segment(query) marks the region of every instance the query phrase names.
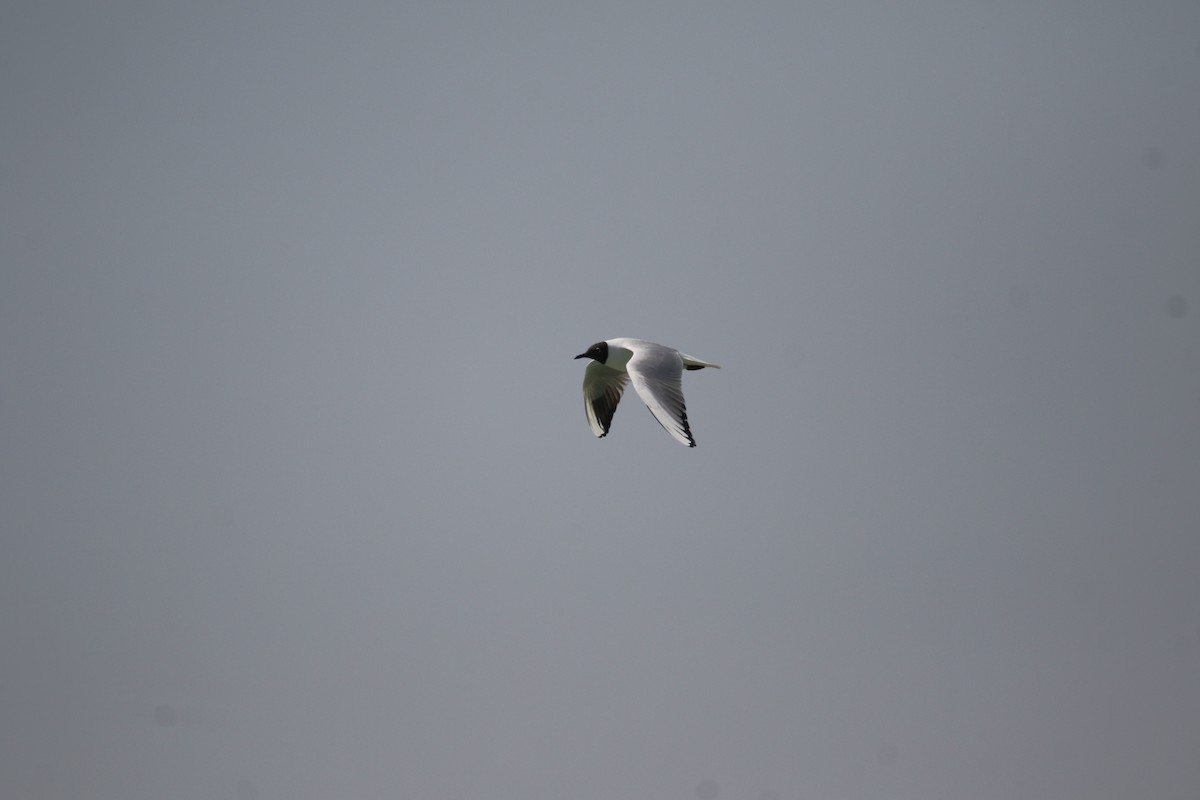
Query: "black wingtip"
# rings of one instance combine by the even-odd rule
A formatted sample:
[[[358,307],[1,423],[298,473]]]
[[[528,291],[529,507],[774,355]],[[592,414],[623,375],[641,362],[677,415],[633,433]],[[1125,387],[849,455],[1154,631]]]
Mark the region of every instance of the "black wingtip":
[[[681,410],[681,419],[683,427],[683,431],[688,440],[688,446],[692,448],[696,447],[696,442],[690,429],[690,425],[688,419],[686,409]]]

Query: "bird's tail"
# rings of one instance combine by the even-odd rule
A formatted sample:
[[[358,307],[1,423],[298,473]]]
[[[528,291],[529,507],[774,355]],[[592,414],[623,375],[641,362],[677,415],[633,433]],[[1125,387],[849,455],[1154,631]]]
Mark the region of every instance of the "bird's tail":
[[[720,369],[720,365],[700,360],[686,354],[680,353],[685,369],[690,370],[699,370],[707,367]]]

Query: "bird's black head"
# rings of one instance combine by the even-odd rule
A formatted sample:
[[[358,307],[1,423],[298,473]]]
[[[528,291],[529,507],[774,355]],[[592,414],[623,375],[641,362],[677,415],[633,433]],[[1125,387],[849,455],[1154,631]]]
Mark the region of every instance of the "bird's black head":
[[[590,358],[602,364],[606,363],[609,348],[607,342],[602,341],[592,345],[585,352],[575,356],[575,359],[584,358]]]

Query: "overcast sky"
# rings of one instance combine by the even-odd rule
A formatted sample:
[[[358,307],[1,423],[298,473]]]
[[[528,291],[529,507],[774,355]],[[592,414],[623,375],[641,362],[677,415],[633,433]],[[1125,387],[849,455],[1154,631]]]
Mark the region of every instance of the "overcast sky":
[[[1200,3],[1175,2],[443,2],[15,2],[0,9],[0,792],[5,798],[131,800],[398,798],[519,800],[1196,799],[1200,768]],[[581,350],[619,335],[657,340],[724,367],[684,375],[695,450],[675,443],[630,394],[605,439],[595,440],[583,415]]]

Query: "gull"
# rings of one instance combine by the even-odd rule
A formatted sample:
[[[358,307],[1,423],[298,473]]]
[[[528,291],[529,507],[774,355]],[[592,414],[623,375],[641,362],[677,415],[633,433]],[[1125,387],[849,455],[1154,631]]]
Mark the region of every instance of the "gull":
[[[703,361],[666,346],[635,338],[615,338],[596,343],[574,358],[592,358],[585,371],[583,386],[587,418],[595,437],[604,437],[608,433],[614,413],[627,383],[631,380],[637,393],[663,428],[679,442],[689,447],[696,446],[688,421],[681,385],[682,370],[698,370],[707,367],[720,369],[719,365]]]

